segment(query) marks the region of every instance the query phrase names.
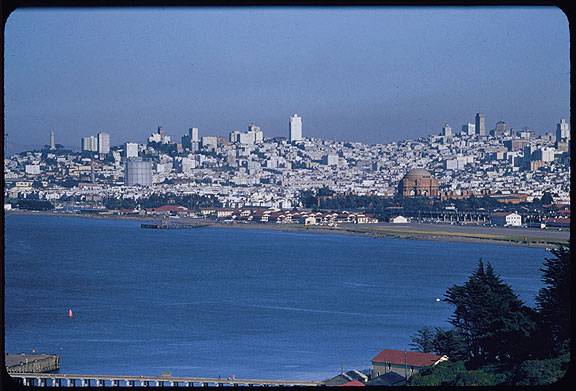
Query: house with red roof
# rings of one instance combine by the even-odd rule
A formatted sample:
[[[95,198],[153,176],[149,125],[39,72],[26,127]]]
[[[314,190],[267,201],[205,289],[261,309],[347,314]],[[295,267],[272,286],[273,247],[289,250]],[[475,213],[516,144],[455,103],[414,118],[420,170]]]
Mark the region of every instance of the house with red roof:
[[[403,376],[407,375],[408,377],[425,367],[437,365],[440,362],[448,360],[447,356],[441,356],[430,353],[414,352],[407,352],[399,350],[383,350],[372,359],[372,376],[376,377],[388,372],[395,372]]]

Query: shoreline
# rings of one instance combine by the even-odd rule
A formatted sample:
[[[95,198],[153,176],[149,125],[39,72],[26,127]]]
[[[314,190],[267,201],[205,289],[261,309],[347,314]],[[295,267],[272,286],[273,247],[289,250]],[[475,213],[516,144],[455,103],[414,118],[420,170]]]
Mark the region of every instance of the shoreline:
[[[570,232],[565,230],[561,231],[540,231],[535,229],[474,226],[456,226],[437,224],[412,223],[399,225],[387,223],[369,224],[343,224],[337,227],[319,226],[306,226],[302,224],[246,223],[226,223],[202,220],[208,227],[221,228],[250,229],[306,233],[348,235],[378,238],[397,238],[402,239],[497,244],[517,246],[546,248],[564,246],[569,246]],[[157,222],[161,220],[174,220],[174,224],[182,224],[200,220],[190,218],[168,219],[159,217],[147,216],[106,215],[66,213],[47,211],[10,210],[4,211],[5,215],[26,215],[66,217],[97,219],[126,220],[145,222]]]

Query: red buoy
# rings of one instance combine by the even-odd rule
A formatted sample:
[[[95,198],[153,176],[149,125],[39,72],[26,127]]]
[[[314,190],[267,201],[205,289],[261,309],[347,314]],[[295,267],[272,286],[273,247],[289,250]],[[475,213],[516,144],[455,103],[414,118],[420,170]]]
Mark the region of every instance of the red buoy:
[[[69,309],[68,312],[68,317],[71,318],[73,317],[73,313],[71,309]]]

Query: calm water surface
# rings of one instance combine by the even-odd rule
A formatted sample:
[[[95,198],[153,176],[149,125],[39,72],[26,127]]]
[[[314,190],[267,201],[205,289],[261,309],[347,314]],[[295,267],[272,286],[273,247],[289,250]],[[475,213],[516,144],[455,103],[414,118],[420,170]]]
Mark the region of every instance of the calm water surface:
[[[479,257],[492,262],[496,270],[530,306],[541,285],[539,269],[547,253],[544,249],[498,245],[316,234],[221,228],[207,228],[188,230],[141,230],[139,222],[44,216],[7,215],[5,222],[5,334],[6,352],[54,352],[61,356],[61,372],[74,373],[157,375],[167,371],[179,376],[225,376],[270,378],[325,379],[339,372],[341,365],[346,369],[369,367],[371,358],[384,348],[409,349],[410,336],[424,325],[446,327],[453,308],[445,302],[436,302],[450,285],[463,283],[474,269]],[[74,309],[74,318],[67,318],[68,308]]]

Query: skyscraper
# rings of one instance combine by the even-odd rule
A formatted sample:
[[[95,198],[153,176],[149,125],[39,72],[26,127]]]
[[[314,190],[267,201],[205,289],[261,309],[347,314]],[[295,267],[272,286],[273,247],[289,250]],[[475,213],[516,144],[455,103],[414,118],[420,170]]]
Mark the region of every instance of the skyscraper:
[[[446,124],[442,127],[442,131],[441,135],[444,136],[448,138],[452,137],[452,128],[448,125],[450,124]]]
[[[194,127],[195,128],[189,128],[189,132],[190,142],[196,142],[196,143],[200,141],[198,132],[198,128]]]
[[[505,136],[509,133],[508,130],[506,122],[502,121],[498,121],[500,122],[497,122],[494,130],[493,131],[493,136],[498,138],[501,137]]]
[[[475,133],[475,124],[471,123],[468,123],[462,126],[462,132],[460,132],[464,135],[473,136]]]
[[[302,140],[302,118],[300,117],[296,114],[294,114],[290,119],[289,141],[291,142],[295,141]]]
[[[97,134],[98,146],[97,150],[99,154],[108,154],[110,151],[110,137],[109,133],[101,132]]]
[[[483,113],[477,113],[476,115],[475,122],[476,134],[479,136],[486,136],[485,122],[485,118]]]
[[[55,142],[55,134],[54,130],[51,130],[50,135],[50,150],[52,150],[56,149]]]
[[[559,124],[557,124],[556,137],[556,141],[560,142],[570,140],[570,128],[569,124],[565,119],[561,119]]]

